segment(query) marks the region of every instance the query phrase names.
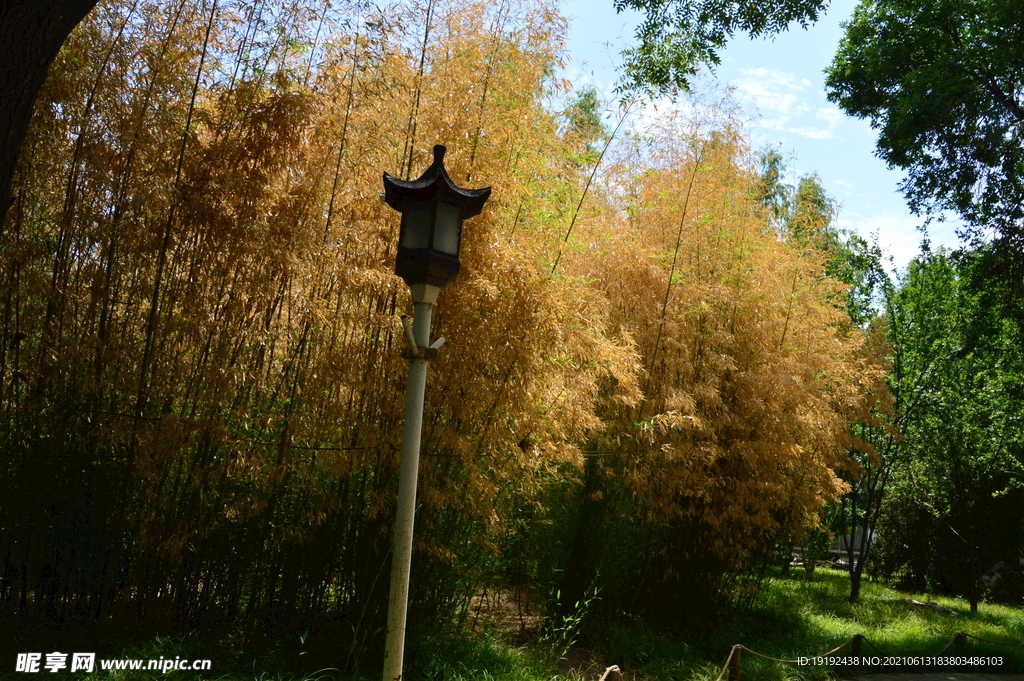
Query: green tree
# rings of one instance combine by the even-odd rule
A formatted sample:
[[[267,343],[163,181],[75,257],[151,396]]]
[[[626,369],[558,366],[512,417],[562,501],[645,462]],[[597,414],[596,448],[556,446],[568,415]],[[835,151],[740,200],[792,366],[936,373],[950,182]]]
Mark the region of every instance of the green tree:
[[[566,111],[566,116],[570,132],[576,135],[590,144],[605,136],[607,132],[601,120],[600,111],[600,103],[598,99],[596,89],[591,86],[578,92]]]
[[[824,245],[835,240],[836,231],[833,226],[836,209],[835,201],[828,195],[816,174],[801,176],[793,194],[791,211],[788,221],[788,230],[793,237],[800,241]]]
[[[1021,274],[1024,269],[1024,96],[1024,21],[1019,0],[863,0],[845,27],[846,32],[827,75],[828,97],[850,115],[868,119],[879,132],[876,153],[890,165],[908,171],[901,187],[912,210],[919,214],[950,210],[959,214],[967,224],[962,236],[977,242],[989,232],[994,233],[996,246],[983,273],[1012,283],[1011,298],[1019,300]]]
[[[894,298],[904,314],[894,318],[893,337],[902,340],[897,351],[913,363],[930,367],[920,379],[928,386],[919,396],[913,415],[903,423],[902,455],[893,473],[896,495],[883,522],[885,536],[905,546],[885,546],[889,575],[909,566],[918,582],[926,570],[939,590],[967,595],[974,611],[981,596],[979,576],[997,560],[1015,561],[1020,550],[1022,512],[1018,478],[1024,466],[1020,443],[1024,437],[1020,406],[1024,356],[1021,352],[1019,327],[996,309],[985,305],[970,285],[972,270],[985,255],[976,251],[952,255],[925,251],[910,266]],[[930,570],[916,559],[925,554]]]
[[[759,167],[758,178],[754,184],[753,199],[766,208],[770,224],[777,229],[781,229],[782,224],[788,213],[790,200],[792,192],[792,186],[783,182],[783,177],[785,173],[785,164],[781,153],[774,149],[769,149],[759,156]]]
[[[599,155],[599,145],[607,139],[609,132],[602,121],[600,112],[601,104],[598,98],[596,88],[588,87],[577,92],[565,111],[564,116],[566,120],[566,132],[583,146],[583,160],[589,164],[596,162]]]

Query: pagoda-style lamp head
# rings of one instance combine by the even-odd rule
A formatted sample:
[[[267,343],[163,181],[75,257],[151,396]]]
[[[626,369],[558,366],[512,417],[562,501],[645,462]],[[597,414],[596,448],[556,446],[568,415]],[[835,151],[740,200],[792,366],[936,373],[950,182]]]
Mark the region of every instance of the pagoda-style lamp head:
[[[428,287],[435,287],[432,293],[435,298],[438,291],[456,277],[460,269],[459,255],[461,242],[462,221],[479,214],[492,189],[464,189],[456,186],[445,170],[443,160],[446,149],[442,144],[433,147],[434,160],[420,178],[412,181],[404,181],[385,173],[383,177],[385,192],[382,197],[387,204],[402,213],[401,224],[395,271],[413,290],[414,298]]]

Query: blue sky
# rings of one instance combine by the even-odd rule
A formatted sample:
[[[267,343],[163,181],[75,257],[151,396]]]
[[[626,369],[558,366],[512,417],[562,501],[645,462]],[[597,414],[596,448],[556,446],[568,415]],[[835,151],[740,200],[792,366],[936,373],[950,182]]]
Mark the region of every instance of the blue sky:
[[[869,238],[875,234],[898,268],[903,266],[918,252],[923,234],[917,229],[924,219],[911,215],[897,187],[904,174],[889,169],[874,155],[876,135],[867,122],[848,117],[825,97],[823,71],[830,63],[843,33],[839,23],[852,16],[856,0],[834,0],[824,17],[806,31],[797,27],[772,39],[751,40],[744,35],[737,36],[721,54],[722,64],[715,70],[715,78],[735,89],[733,95],[753,121],[750,129],[755,148],[775,147],[786,157],[791,183],[802,174],[817,173],[830,195],[840,203],[839,224]],[[567,77],[580,87],[592,85],[611,102],[620,50],[632,42],[639,13],[615,14],[612,0],[562,0],[562,13],[569,18]],[[957,246],[953,222],[931,224],[928,236],[933,246]]]

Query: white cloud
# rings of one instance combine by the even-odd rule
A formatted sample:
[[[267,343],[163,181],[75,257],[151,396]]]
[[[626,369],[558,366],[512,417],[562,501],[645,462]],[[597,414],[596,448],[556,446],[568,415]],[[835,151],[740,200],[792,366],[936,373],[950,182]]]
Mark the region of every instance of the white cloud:
[[[683,96],[674,101],[668,97],[660,97],[654,100],[636,104],[631,107],[627,128],[638,134],[644,135],[651,134],[663,125],[682,124],[684,128],[694,131],[702,130],[706,133],[710,129],[721,124],[724,119],[722,110],[713,99],[709,105],[709,101],[698,96],[691,97]],[[618,119],[605,121],[610,127],[615,125]]]
[[[830,139],[835,138],[835,136],[831,129],[824,129],[809,127],[801,127],[797,128],[780,128],[788,132],[812,139]]]
[[[744,77],[732,82],[738,100],[757,109],[763,117],[759,125],[768,129],[782,131],[813,139],[836,139],[835,130],[844,117],[836,107],[817,107],[813,118],[825,124],[809,125],[808,115],[812,110],[813,100],[821,94],[810,91],[812,84],[807,78],[799,79],[791,73],[760,68],[740,70]]]
[[[836,126],[843,118],[843,114],[837,107],[827,107],[823,108],[819,108],[816,113],[817,118],[823,120],[832,127]]]
[[[738,100],[754,105],[764,116],[775,115],[775,120],[785,121],[791,115],[805,111],[806,107],[800,105],[800,97],[796,94],[806,89],[810,84],[806,79],[798,80],[790,73],[774,71],[762,68],[740,70],[745,77],[733,82]]]
[[[673,103],[668,97],[662,97],[650,102],[644,103],[634,109],[634,114],[631,118],[631,129],[640,134],[649,134],[652,128],[677,111],[683,111],[684,115],[694,113],[693,104],[683,99]]]
[[[838,227],[852,230],[870,242],[877,236],[884,255],[892,257],[891,268],[902,269],[915,257],[920,254],[920,247],[926,235],[932,251],[941,247],[955,249],[963,245],[956,234],[956,229],[963,224],[955,215],[947,213],[928,224],[927,235],[919,229],[925,222],[925,218],[914,216],[909,213],[881,212],[876,214],[866,215],[852,213],[841,214],[837,220]]]

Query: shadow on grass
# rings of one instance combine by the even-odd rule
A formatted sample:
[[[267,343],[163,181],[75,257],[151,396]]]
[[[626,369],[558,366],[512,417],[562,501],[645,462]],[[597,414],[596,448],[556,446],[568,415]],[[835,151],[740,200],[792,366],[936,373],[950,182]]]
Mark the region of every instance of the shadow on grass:
[[[813,655],[815,646],[826,649],[836,646],[856,634],[863,634],[867,639],[862,655],[929,656],[941,653],[945,657],[956,656],[953,639],[959,631],[994,643],[986,643],[969,637],[961,655],[973,658],[1000,658],[999,664],[959,666],[945,665],[930,671],[961,671],[1012,673],[1024,672],[1024,648],[1019,647],[1024,641],[1024,611],[1018,608],[982,603],[979,613],[970,613],[968,604],[962,599],[906,594],[876,583],[863,583],[860,602],[851,605],[848,600],[848,579],[845,573],[826,569],[815,583],[797,586],[787,580],[775,578],[767,588],[771,594],[761,607],[777,611],[785,608],[778,601],[788,599],[801,603],[799,616],[805,620],[804,633],[789,649],[803,648],[800,654]],[[959,614],[943,613],[906,602],[907,598],[935,602]],[[929,671],[918,665],[899,669],[892,667],[864,671]],[[1015,644],[1002,646],[997,643]]]
[[[849,603],[849,577],[842,571],[818,569],[813,582],[805,582],[802,576],[768,578],[750,609],[723,613],[713,620],[672,629],[657,629],[639,622],[621,621],[604,623],[598,630],[610,662],[638,672],[637,679],[716,679],[735,643],[768,656],[788,660],[821,655],[860,634],[866,636],[862,656],[918,656],[942,654],[953,656],[952,638],[960,631],[994,642],[1024,643],[1024,609],[982,603],[980,613],[971,614],[965,600],[908,594],[874,583],[863,583],[860,603]],[[906,671],[1014,673],[1024,672],[1024,649],[986,643],[968,638],[963,655],[1001,658],[1001,664],[973,666],[906,667],[796,666],[761,660],[747,652],[742,655],[742,678],[746,681],[770,681],[824,679],[831,673],[846,676],[869,673]],[[907,598],[934,601],[959,613],[955,616],[903,602]],[[849,646],[835,654],[843,658],[851,653]]]

